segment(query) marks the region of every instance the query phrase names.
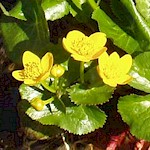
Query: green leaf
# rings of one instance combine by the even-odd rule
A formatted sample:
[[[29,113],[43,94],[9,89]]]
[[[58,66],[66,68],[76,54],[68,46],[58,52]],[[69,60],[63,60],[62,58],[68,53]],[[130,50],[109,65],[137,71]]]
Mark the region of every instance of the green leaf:
[[[56,98],[52,103],[51,102],[48,106],[47,104],[42,111],[37,111],[29,104],[32,99],[36,97],[38,97],[45,100],[53,96],[53,94],[46,91],[39,84],[35,87],[31,87],[27,85],[23,84],[22,84],[19,89],[21,95],[21,99],[22,99],[20,103],[19,108],[22,112],[26,112],[27,115],[33,120],[39,121],[41,124],[46,125],[55,125],[59,127],[72,133],[81,135],[82,134],[86,134],[95,130],[103,126],[105,122],[106,118],[106,116],[104,112],[103,112],[98,108],[94,106],[76,106],[70,102],[70,101],[67,94],[62,96],[59,102]]]
[[[77,85],[73,85],[69,90],[69,94],[72,102],[74,102],[76,104],[93,105],[102,104],[106,102],[110,99],[112,94],[114,90],[115,89],[111,87],[103,84],[104,85],[99,86],[95,86],[91,87],[88,89],[85,87],[79,84],[75,84]]]
[[[107,37],[111,39],[115,45],[121,48],[128,53],[130,53],[130,54],[137,51],[141,51],[141,49],[138,42],[131,36],[129,35],[114,22],[113,21],[104,11],[99,8],[97,8],[93,13],[92,18],[98,22],[99,28],[100,31],[106,33]]]
[[[94,64],[94,67],[89,68],[89,69],[85,74],[85,84],[84,86],[79,84],[74,85],[68,90],[69,92],[70,97],[72,102],[74,102],[76,104],[93,105],[102,104],[106,102],[110,99],[113,92],[114,92],[115,88],[113,88],[109,86],[104,84],[102,80],[99,76],[96,68]]]
[[[58,127],[54,126],[48,126],[40,124],[38,121],[35,121],[26,114],[25,113],[27,108],[31,107],[30,102],[33,98],[38,97],[42,99],[43,98],[49,98],[50,96],[50,94],[45,91],[44,93],[43,89],[44,90],[42,86],[39,85],[41,84],[36,85],[35,87],[31,87],[27,85],[23,84],[20,85],[19,90],[21,97],[22,100],[19,102],[18,107],[19,114],[21,122],[22,122],[22,126],[23,126],[26,133],[26,134],[30,136],[32,133],[32,138],[41,139],[41,138],[44,139],[49,137],[47,136],[52,136],[58,134],[62,132]],[[22,107],[22,105],[24,105],[26,109],[23,110]]]
[[[134,4],[133,0],[121,0],[123,1],[112,0],[111,3],[111,7],[114,14],[117,18],[117,20],[113,15],[113,21],[117,21],[115,22],[128,34],[134,38],[138,42],[140,46],[143,51],[147,51],[150,50],[149,41],[150,43],[150,31],[149,27],[147,23],[144,19],[139,13],[136,8],[135,3]]]
[[[32,26],[33,30],[35,30],[34,35],[35,36],[34,39],[35,41],[35,38],[40,41],[48,41],[49,37],[48,27],[47,22],[45,19],[44,13],[42,8],[41,5],[41,0],[35,0],[29,1],[31,0],[25,0],[27,1],[22,0],[22,10],[24,14],[24,15],[27,20],[28,25]],[[29,31],[31,32],[30,29]],[[32,25],[33,24],[35,25]]]
[[[6,47],[7,53],[10,59],[14,61],[14,62],[21,63],[21,61],[22,55],[25,50],[29,50],[40,56],[42,56],[49,50],[50,50],[49,36],[48,27],[43,11],[38,0],[34,0],[30,1],[22,1],[22,10],[27,20],[26,21],[20,20],[18,20],[12,17],[8,16],[3,16],[1,19],[0,27],[2,32],[2,35],[4,40],[4,44]]]
[[[64,113],[66,113],[66,107],[62,100],[57,98],[56,97],[54,101],[53,102],[53,103],[57,109],[63,112]]]
[[[149,46],[150,40],[150,29],[147,24],[146,22],[141,16],[138,12],[133,1],[134,0],[123,0],[121,1],[122,3],[128,10],[132,18],[134,19],[134,24],[133,22],[132,27],[134,31],[134,36],[136,40],[137,40],[140,45],[140,46],[143,50],[144,51],[150,50],[150,44]]]
[[[25,115],[25,111],[20,108],[23,106],[20,106],[25,104],[25,105],[30,107],[30,104],[25,100],[23,100],[18,103],[18,111],[20,119],[20,120],[22,124],[21,124],[27,137],[33,140],[37,139],[38,140],[48,139],[50,135],[51,136],[54,136],[61,133],[62,132],[63,132],[59,127],[50,125],[44,125],[40,123],[37,121],[32,120],[26,113]]]
[[[69,14],[69,5],[66,0],[56,0],[58,1],[54,0],[50,0],[52,1],[47,0],[43,0],[42,3],[42,7],[45,13],[46,20],[50,20],[53,21],[61,18],[68,14]]]
[[[123,29],[126,28],[132,32],[131,24],[135,23],[134,22],[134,20],[131,16],[127,8],[123,5],[121,1],[115,0],[111,0],[110,5],[112,11],[115,16],[114,18],[113,16],[113,20],[117,19],[116,21],[119,25],[119,23],[123,23],[120,25],[123,26]]]
[[[150,9],[149,4],[150,6],[150,1],[148,0],[135,0],[136,4],[136,7],[138,11],[148,24],[150,28],[150,14],[149,16],[150,12]]]
[[[86,24],[87,27],[89,27],[89,29],[94,27],[92,26],[96,24],[95,23],[91,18],[91,15],[93,11],[92,7],[90,6],[88,2],[85,1],[87,0],[79,0],[81,1],[77,0],[74,0],[70,1],[68,0],[69,6],[70,4],[70,12],[72,15],[72,16],[76,18],[78,22]]]
[[[41,5],[44,11],[46,20],[49,20],[53,21],[61,18],[68,14],[69,14],[69,5],[66,0],[50,0],[52,1],[48,0],[42,0],[42,1]],[[20,19],[25,20],[24,14],[23,13],[21,9],[22,8],[22,4],[20,0],[15,7],[9,12],[10,15],[16,18]]]
[[[51,108],[52,114],[48,108],[45,108],[45,109],[41,111],[37,111],[31,107],[28,107],[24,102],[26,101],[22,101],[22,105],[20,105],[21,109],[26,112],[28,116],[44,125],[54,125],[58,126],[63,129],[75,134],[80,134],[78,135],[86,134],[95,130],[103,126],[105,122],[106,118],[106,116],[103,111],[94,106],[79,106],[67,107],[66,109],[66,113],[61,113],[63,112],[59,111],[51,104]]]
[[[143,50],[148,49],[146,44],[145,42],[149,43],[149,27],[148,29],[147,23],[140,15],[136,9],[137,7],[141,7],[139,9],[142,7],[143,7],[143,11],[144,9],[145,11],[144,15],[146,15],[146,7],[147,7],[148,7],[148,2],[140,0],[137,4],[136,2],[136,8],[133,1],[129,0],[124,1],[112,0],[111,3],[111,7],[114,14],[117,18],[116,22],[118,23],[120,27],[130,35],[136,39],[139,43],[141,47]],[[143,4],[144,3],[145,3],[145,7],[142,6]],[[113,20],[115,20],[115,17],[113,17]],[[142,42],[142,39],[146,39],[144,40]],[[139,6],[138,4],[139,2]],[[140,32],[140,36],[139,34]]]
[[[131,69],[130,74],[133,78],[133,80],[128,84],[131,86],[137,89],[150,93],[150,52],[146,52],[142,53],[137,56],[133,59],[133,64]]]
[[[125,122],[129,125],[131,133],[135,136],[140,139],[143,139],[147,141],[150,141],[150,95],[142,96],[134,95],[131,95],[122,97],[119,99],[118,108],[119,113],[120,113],[123,120]]]
[[[21,84],[19,88],[19,91],[21,95],[21,99],[24,99],[29,101],[30,102],[33,98],[37,97],[42,98],[43,94],[44,90],[43,92],[44,88],[43,90],[42,86],[38,85],[36,87],[32,87],[25,84]]]

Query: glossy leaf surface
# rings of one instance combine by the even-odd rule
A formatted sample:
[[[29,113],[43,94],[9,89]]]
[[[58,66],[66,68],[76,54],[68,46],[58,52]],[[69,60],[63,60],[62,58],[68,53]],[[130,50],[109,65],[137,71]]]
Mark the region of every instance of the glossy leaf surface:
[[[92,105],[102,104],[108,101],[112,94],[114,90],[115,89],[111,87],[106,85],[100,86],[92,87],[88,89],[85,89],[87,88],[79,84],[75,84],[77,85],[73,85],[69,91],[70,91],[69,94],[72,102],[73,102],[77,104]]]
[[[133,61],[133,65],[131,69],[130,74],[133,78],[133,80],[128,84],[135,88],[146,92],[150,93],[150,58],[149,60],[150,56],[150,52],[146,52],[142,53],[135,57]]]
[[[66,0],[50,0],[52,1],[46,0],[42,0],[41,4],[43,11],[44,11],[46,20],[50,20],[53,21],[61,18],[69,13],[69,5]],[[22,4],[20,0],[15,7],[9,12],[11,16],[12,16],[19,19],[25,20],[25,18],[21,8],[22,8]]]
[[[141,49],[138,43],[133,37],[129,35],[114,22],[113,21],[102,9],[98,8],[93,12],[92,18],[97,21],[99,26],[99,30],[105,33],[106,33],[107,37],[111,39],[115,45],[121,48],[128,53],[130,53],[130,54],[136,51],[140,51]]]
[[[148,0],[135,0],[136,4],[136,7],[138,11],[147,23],[148,23],[148,24],[150,28],[150,14],[149,16],[150,12],[150,6],[149,8],[150,4],[150,1]]]
[[[143,96],[135,95],[128,95],[130,96],[125,96],[120,98],[119,100],[118,107],[119,113],[120,113],[123,120],[125,122],[129,125],[131,133],[140,139],[150,140],[150,105],[150,95]]]
[[[32,91],[29,86],[22,84],[20,88],[20,90],[22,101],[20,107],[20,109],[26,113],[30,118],[39,122],[44,125],[55,125],[72,133],[81,135],[89,133],[103,126],[105,122],[106,118],[106,116],[104,112],[95,106],[81,106],[83,105],[77,106],[73,105],[68,103],[66,109],[66,113],[65,113],[59,109],[60,105],[61,104],[57,105],[58,104],[54,102],[49,105],[45,106],[43,110],[41,111],[36,111],[29,103],[33,97],[39,97],[41,98],[47,95],[46,94],[39,91],[38,93],[36,89],[32,88]],[[62,101],[67,101],[64,99],[62,99]],[[31,92],[26,92],[29,91]]]
[[[22,10],[27,20],[26,21],[20,20],[17,19],[9,16],[3,16],[1,19],[0,27],[2,32],[5,48],[6,46],[7,53],[10,59],[14,61],[14,62],[21,63],[21,59],[22,55],[25,50],[29,50],[40,56],[44,55],[49,49],[50,51],[49,35],[47,23],[44,16],[44,13],[40,5],[40,1],[36,0],[31,1],[33,2],[22,1]]]

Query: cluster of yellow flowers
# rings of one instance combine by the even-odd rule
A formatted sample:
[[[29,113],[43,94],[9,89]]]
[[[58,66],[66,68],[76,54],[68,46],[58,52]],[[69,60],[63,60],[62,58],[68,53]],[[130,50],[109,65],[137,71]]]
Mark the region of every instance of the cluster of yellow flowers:
[[[67,35],[66,38],[63,38],[63,46],[71,55],[75,60],[83,62],[88,62],[95,59],[98,59],[98,66],[97,68],[99,76],[101,77],[104,83],[110,85],[108,86],[116,87],[118,83],[119,84],[121,85],[129,83],[132,79],[132,78],[128,73],[132,65],[132,59],[131,55],[127,54],[120,58],[117,52],[114,52],[108,56],[107,49],[105,46],[107,39],[105,33],[99,32],[97,32],[89,36],[89,37],[82,33],[82,32],[76,30],[72,30],[74,31],[70,31]],[[52,53],[48,52],[41,59],[36,55],[29,51],[25,51],[23,55],[23,64],[24,68],[23,70],[19,70],[13,71],[12,76],[16,79],[20,81],[24,81],[24,83],[29,85],[33,85],[42,81],[46,79],[50,76],[50,74],[56,77],[61,77],[64,73],[64,68],[63,68],[59,65],[54,65],[53,67],[53,57]]]
[[[63,38],[63,45],[65,49],[69,52],[74,59],[80,61],[87,62],[91,60],[98,59],[98,66],[97,68],[99,76],[101,77],[104,83],[110,85],[108,86],[116,87],[117,85],[118,84],[123,85],[129,83],[132,79],[132,77],[126,73],[130,72],[129,71],[132,65],[132,59],[131,55],[127,54],[120,58],[118,54],[119,53],[114,52],[109,56],[107,52],[106,53],[107,48],[103,46],[105,46],[107,39],[105,34],[100,32],[95,33],[89,36],[90,37],[85,36],[82,32],[74,30],[74,31],[69,32],[66,37],[67,38]]]

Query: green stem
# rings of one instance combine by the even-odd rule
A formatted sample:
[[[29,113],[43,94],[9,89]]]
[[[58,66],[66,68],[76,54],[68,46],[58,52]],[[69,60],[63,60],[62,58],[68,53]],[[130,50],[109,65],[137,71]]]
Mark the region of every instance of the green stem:
[[[55,77],[54,80],[54,86],[57,91],[58,87],[59,78]]]
[[[9,16],[9,13],[8,12],[2,4],[3,3],[0,3],[0,7],[3,13],[7,16]]]
[[[45,81],[42,81],[41,83],[44,88],[53,93],[56,93],[56,90],[49,86],[47,84]]]
[[[98,0],[97,3],[98,7],[99,5],[101,0]]]
[[[52,97],[48,99],[44,101],[43,101],[45,105],[46,105],[52,102],[53,100],[54,102],[54,97]]]
[[[84,62],[80,62],[80,80],[83,85],[84,83]]]
[[[95,1],[96,0],[88,0],[88,2],[93,9],[94,11],[98,6]]]

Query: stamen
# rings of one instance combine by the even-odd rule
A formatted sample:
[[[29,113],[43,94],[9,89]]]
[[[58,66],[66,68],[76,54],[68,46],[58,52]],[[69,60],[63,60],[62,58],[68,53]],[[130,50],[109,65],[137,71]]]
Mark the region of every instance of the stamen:
[[[38,67],[41,65],[34,62],[30,62],[27,64],[25,64],[24,69],[24,78],[29,79],[34,79],[34,80],[38,78],[41,74],[41,69]]]
[[[117,66],[117,63],[116,65],[114,64],[110,64],[112,65],[108,64],[104,67],[106,68],[103,68],[103,71],[107,79],[113,79],[119,77],[120,77],[120,76],[122,73]]]
[[[86,56],[87,55],[91,55],[93,52],[93,43],[90,42],[92,41],[89,41],[87,37],[84,37],[73,41],[72,44],[72,49],[78,53],[80,55]]]

